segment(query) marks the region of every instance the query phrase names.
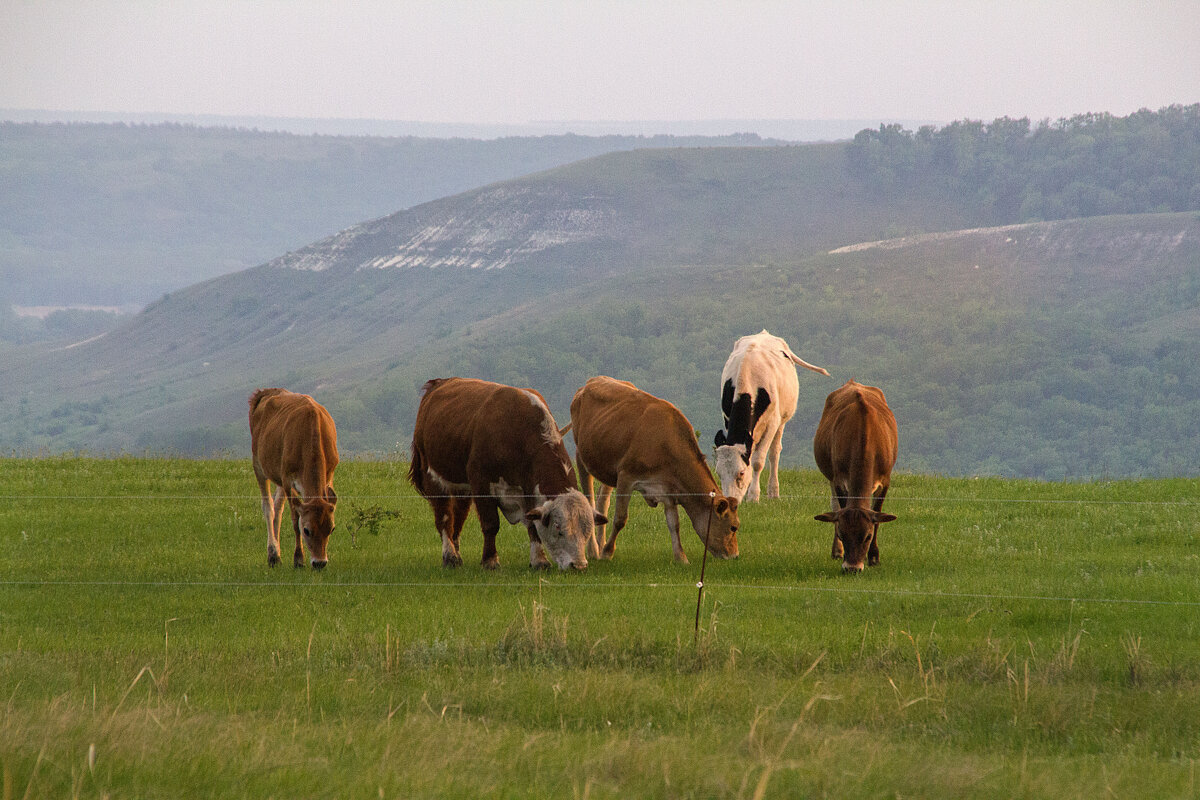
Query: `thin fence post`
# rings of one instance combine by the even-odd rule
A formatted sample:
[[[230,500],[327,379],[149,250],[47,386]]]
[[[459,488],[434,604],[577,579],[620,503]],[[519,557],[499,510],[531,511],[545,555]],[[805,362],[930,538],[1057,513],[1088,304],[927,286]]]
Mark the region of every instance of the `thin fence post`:
[[[697,584],[698,591],[696,612],[694,630],[694,648],[698,646],[698,638],[700,618],[701,604],[704,586],[704,580],[711,528],[712,518],[715,512],[715,492],[709,491],[710,503],[710,513],[707,521],[700,578]]]

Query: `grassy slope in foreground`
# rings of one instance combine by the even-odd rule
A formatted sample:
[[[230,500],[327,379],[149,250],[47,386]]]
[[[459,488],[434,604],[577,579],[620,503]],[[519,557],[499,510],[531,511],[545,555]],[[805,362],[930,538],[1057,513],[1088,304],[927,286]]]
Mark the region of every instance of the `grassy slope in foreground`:
[[[480,570],[478,524],[464,531],[465,568],[445,572],[427,507],[412,496],[400,462],[347,462],[338,470],[339,526],[325,573],[266,568],[263,526],[247,461],[0,460],[0,532],[7,554],[0,570],[0,758],[5,796],[453,796],[466,797],[965,796],[998,797],[1191,796],[1200,748],[1200,620],[1195,602],[1197,480],[1062,484],[899,476],[887,507],[901,518],[882,533],[883,565],[857,578],[843,578],[828,557],[829,528],[810,519],[827,503],[818,475],[785,472],[782,500],[744,508],[741,560],[708,563],[700,642],[691,644],[700,548],[689,527],[690,567],[672,564],[661,514],[638,501],[614,561],[593,564],[586,574],[530,573],[522,531],[504,529],[499,573]],[[373,514],[383,522],[374,536],[361,521]]]

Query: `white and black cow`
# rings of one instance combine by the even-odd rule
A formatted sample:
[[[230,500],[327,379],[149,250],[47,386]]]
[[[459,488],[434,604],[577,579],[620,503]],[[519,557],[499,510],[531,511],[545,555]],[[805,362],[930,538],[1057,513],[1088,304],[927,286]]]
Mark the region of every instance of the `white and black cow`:
[[[808,363],[794,354],[783,339],[772,335],[764,329],[759,334],[738,338],[721,374],[722,392],[721,403],[725,429],[715,435],[715,471],[725,495],[740,500],[757,501],[760,497],[760,477],[769,456],[771,466],[767,497],[779,497],[778,465],[784,428],[796,409],[799,387],[795,366],[800,366],[827,376],[827,370]]]

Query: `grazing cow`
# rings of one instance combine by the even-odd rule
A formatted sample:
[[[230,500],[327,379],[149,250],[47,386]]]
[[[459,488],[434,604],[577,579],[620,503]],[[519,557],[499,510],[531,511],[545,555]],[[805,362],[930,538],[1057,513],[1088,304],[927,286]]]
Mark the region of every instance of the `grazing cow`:
[[[896,422],[881,390],[851,380],[828,396],[814,439],[814,455],[818,468],[830,482],[832,494],[831,511],[816,516],[815,520],[835,523],[832,557],[843,560],[843,572],[862,572],[865,563],[876,566],[879,562],[878,537],[879,524],[897,519],[895,515],[882,513],[881,509],[890,484],[890,474],[897,456],[898,440]]]
[[[275,567],[280,561],[279,531],[285,496],[290,508],[296,539],[293,563],[295,567],[304,567],[304,549],[308,551],[313,569],[323,569],[328,562],[327,543],[334,526],[334,515],[337,499],[331,482],[338,462],[335,425],[327,410],[309,396],[276,387],[255,391],[249,399],[249,418],[253,467],[262,498],[262,511],[268,527],[268,564]],[[274,499],[271,495],[271,484],[275,484]]]
[[[586,549],[597,523],[606,521],[577,488],[576,476],[558,428],[542,396],[537,392],[474,379],[451,378],[430,380],[422,387],[413,437],[409,480],[431,505],[442,544],[443,566],[460,567],[459,537],[473,500],[480,521],[484,542],[481,564],[490,570],[500,566],[495,543],[501,512],[511,524],[525,523],[530,541],[530,566],[548,568],[547,553],[560,569],[587,567]]]
[[[738,339],[722,370],[722,411],[725,429],[715,435],[715,471],[725,496],[756,502],[760,497],[760,478],[769,456],[770,470],[767,497],[779,498],[778,466],[784,427],[795,413],[799,390],[795,366],[800,366],[827,376],[827,370],[808,363],[794,354],[783,339],[764,331]]]
[[[608,560],[613,556],[617,536],[626,523],[631,492],[640,492],[651,507],[663,502],[675,560],[688,563],[680,542],[678,506],[682,505],[700,539],[716,557],[737,558],[737,499],[730,500],[720,493],[700,450],[691,424],[673,404],[637,389],[633,384],[608,377],[593,377],[575,394],[571,406],[571,426],[576,444],[576,460],[582,486],[589,499],[593,497],[593,477],[602,484],[599,510],[605,513],[614,486],[618,498],[612,532],[600,553],[599,543],[604,534],[602,526],[591,546],[592,554]]]

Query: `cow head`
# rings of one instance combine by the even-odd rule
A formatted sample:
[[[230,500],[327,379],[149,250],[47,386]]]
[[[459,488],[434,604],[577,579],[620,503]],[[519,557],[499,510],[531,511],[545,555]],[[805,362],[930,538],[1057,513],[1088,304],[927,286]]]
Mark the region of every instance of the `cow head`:
[[[587,568],[586,546],[593,538],[595,526],[607,523],[607,518],[595,510],[585,496],[577,489],[570,490],[548,500],[526,513],[525,520],[531,524],[549,558],[562,570],[570,568],[582,570]]]
[[[719,432],[716,439],[717,446],[714,452],[714,470],[722,492],[726,497],[736,499],[740,502],[745,496],[752,482],[753,474],[750,464],[750,454],[748,445],[726,443],[723,434]]]
[[[328,562],[327,543],[335,525],[334,516],[337,498],[333,488],[329,487],[324,497],[317,497],[300,504],[299,523],[301,535],[305,551],[309,554],[311,565],[314,569],[323,569]],[[295,566],[303,566],[302,562],[298,562]]]
[[[895,515],[864,508],[846,506],[834,511],[817,515],[813,518],[818,521],[835,523],[835,539],[842,544],[843,554],[842,572],[861,572],[866,564],[877,534],[879,525],[897,519]],[[877,563],[877,548],[874,560]]]
[[[735,498],[729,498],[718,494],[713,501],[709,520],[702,530],[702,525],[694,525],[697,535],[703,543],[707,539],[708,549],[714,556],[724,559],[738,558],[739,553],[737,534],[740,524],[737,509],[740,502]],[[693,516],[693,522],[698,521]]]

